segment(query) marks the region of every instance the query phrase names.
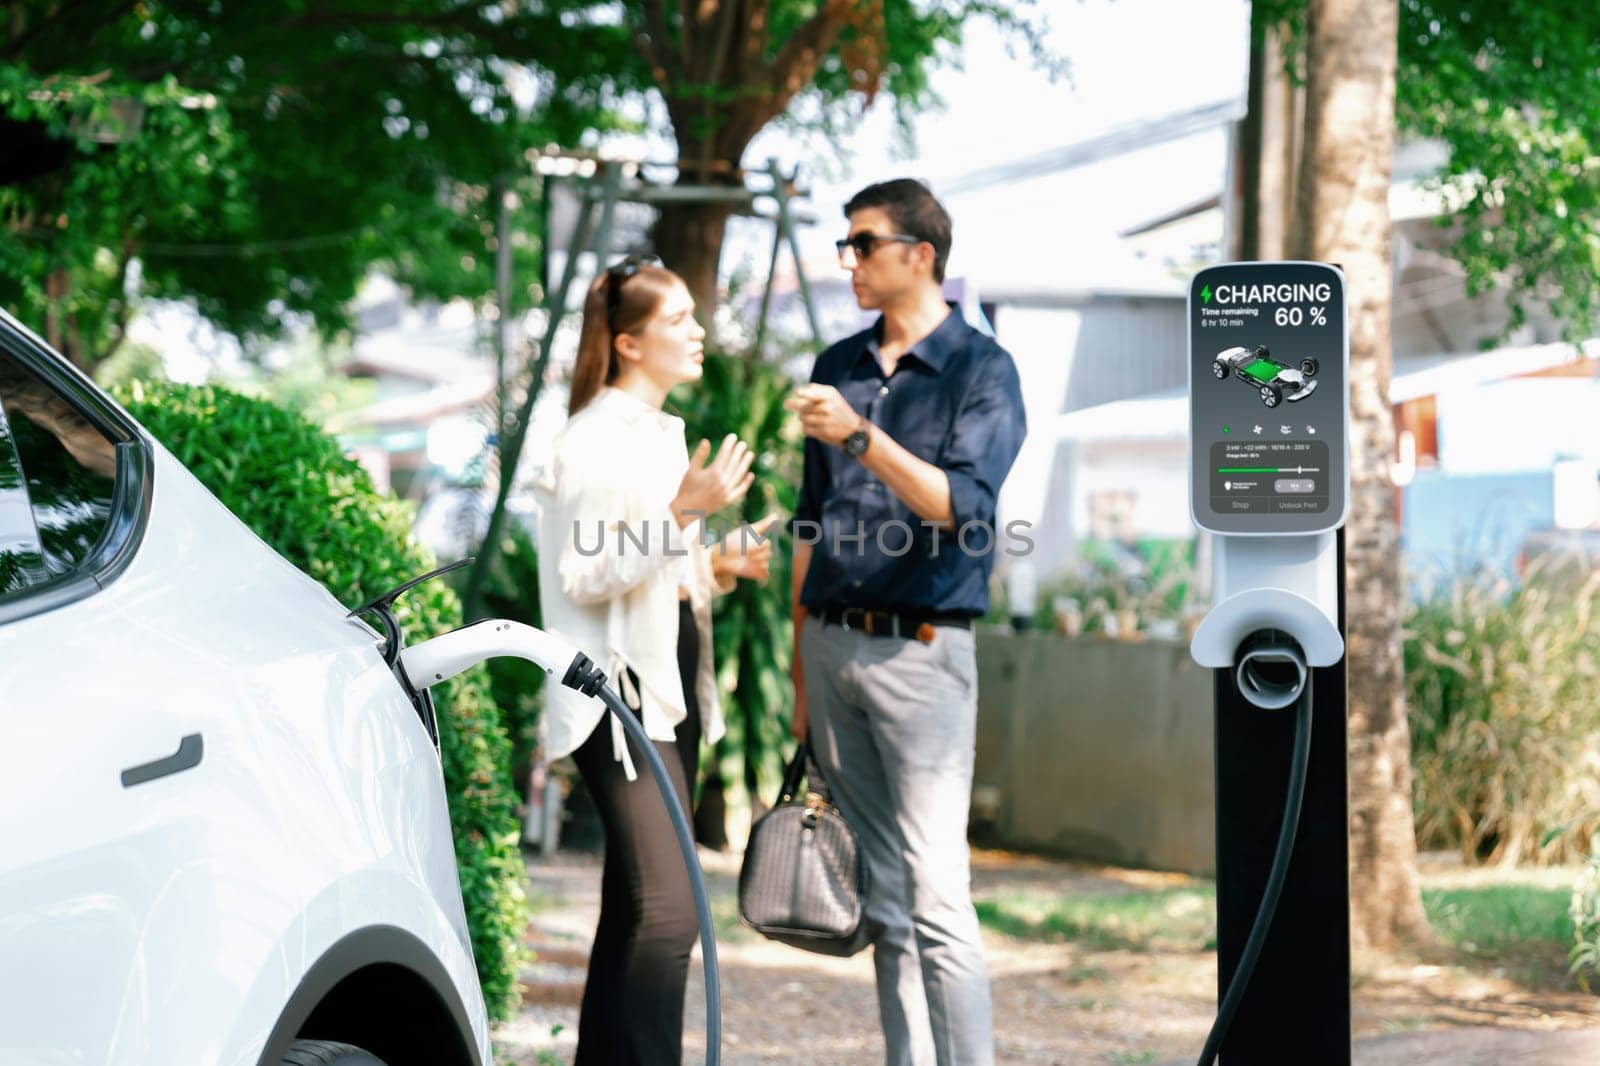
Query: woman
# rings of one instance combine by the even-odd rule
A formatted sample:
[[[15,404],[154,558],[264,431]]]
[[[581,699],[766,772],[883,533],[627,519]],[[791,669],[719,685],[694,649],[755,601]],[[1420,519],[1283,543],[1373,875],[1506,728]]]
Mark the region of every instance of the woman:
[[[566,426],[540,479],[540,588],[544,622],[600,663],[657,746],[682,806],[689,812],[701,740],[715,741],[723,732],[711,655],[710,599],[740,578],[766,579],[772,545],[735,534],[713,549],[705,547],[702,519],[743,497],[752,481],[752,452],[730,433],[711,462],[708,441],[687,454],[681,420],[660,410],[671,387],[701,378],[704,330],[693,317],[694,302],[682,280],[658,265],[629,260],[602,273],[587,293]],[[550,685],[544,726],[547,756],[573,755],[598,810],[607,835],[601,907],[582,1005],[577,1064],[679,1063],[681,1055],[684,990],[697,924],[687,874],[657,785],[639,774],[624,731],[594,699]]]

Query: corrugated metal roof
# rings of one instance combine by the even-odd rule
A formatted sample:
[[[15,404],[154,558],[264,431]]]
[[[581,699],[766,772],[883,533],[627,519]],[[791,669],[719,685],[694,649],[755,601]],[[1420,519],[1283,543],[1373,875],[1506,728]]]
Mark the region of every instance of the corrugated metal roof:
[[[1391,403],[1399,403],[1453,389],[1530,374],[1567,364],[1588,356],[1600,355],[1600,339],[1592,339],[1579,346],[1563,343],[1543,344],[1496,349],[1488,352],[1411,358],[1398,360],[1390,391]]]
[[[1074,411],[1184,385],[1186,381],[1182,352],[1186,349],[1186,304],[1181,297],[1116,296],[1097,294],[1071,303],[1055,298],[1035,303],[997,301],[996,334],[1001,344],[1013,353],[1026,380],[1059,392],[1051,411]]]
[[[1389,388],[1391,403],[1399,403],[1453,389],[1499,381],[1560,366],[1587,355],[1600,355],[1600,337],[1578,347],[1568,344],[1547,344],[1501,349],[1491,352],[1399,359]],[[1186,384],[1127,399],[1071,410],[1057,417],[1045,431],[1058,440],[1087,441],[1139,441],[1184,438],[1189,430],[1189,403]]]

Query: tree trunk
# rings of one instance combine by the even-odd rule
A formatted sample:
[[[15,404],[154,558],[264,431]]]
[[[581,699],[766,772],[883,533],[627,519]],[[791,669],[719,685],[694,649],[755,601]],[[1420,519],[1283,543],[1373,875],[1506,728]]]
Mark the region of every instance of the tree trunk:
[[[1430,934],[1420,899],[1412,802],[1409,733],[1404,704],[1400,624],[1401,587],[1395,500],[1390,474],[1395,430],[1388,396],[1391,370],[1392,237],[1388,203],[1393,157],[1398,0],[1311,0],[1308,12],[1307,79],[1297,238],[1303,258],[1340,264],[1347,278],[1350,322],[1351,503],[1347,529],[1347,650],[1349,681],[1352,937],[1356,949],[1392,947],[1399,940],[1426,939]]]
[[[701,322],[709,326],[718,302],[718,268],[728,220],[733,211],[726,204],[674,203],[663,205],[653,235],[655,250],[665,265],[683,278],[696,304],[696,313]]]
[[[66,315],[64,308],[69,286],[69,276],[66,268],[58,268],[50,272],[46,280],[46,293],[47,299],[44,338],[49,346],[59,353],[66,355]]]
[[[1239,247],[1231,251],[1243,260],[1281,260],[1294,243],[1291,232],[1296,214],[1296,181],[1302,138],[1304,87],[1293,84],[1285,68],[1285,27],[1256,24],[1265,15],[1253,12],[1247,116],[1242,124],[1239,201],[1240,214]]]
[[[665,5],[647,5],[645,22],[635,30],[635,44],[650,65],[664,98],[678,148],[679,184],[723,184],[736,187],[744,181],[739,166],[747,147],[761,130],[783,113],[794,96],[810,85],[846,27],[854,23],[865,39],[882,43],[884,36],[881,0],[820,0],[799,26],[791,29],[769,57],[769,0],[708,0],[697,5],[680,4],[678,29],[683,41],[681,57],[671,54]],[[697,316],[708,326],[716,310],[718,265],[731,206],[723,204],[664,204],[653,236],[658,256],[684,279],[697,303]],[[881,57],[870,47],[856,58],[855,69],[867,79],[856,86],[868,95],[875,90]]]

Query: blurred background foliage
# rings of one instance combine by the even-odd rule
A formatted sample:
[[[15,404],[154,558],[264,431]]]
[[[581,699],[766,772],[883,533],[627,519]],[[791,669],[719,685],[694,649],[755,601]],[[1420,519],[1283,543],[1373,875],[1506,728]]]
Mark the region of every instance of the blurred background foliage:
[[[1471,863],[1565,863],[1587,858],[1591,837],[1600,826],[1600,703],[1594,699],[1600,673],[1600,574],[1589,559],[1554,553],[1539,558],[1518,581],[1497,571],[1474,571],[1442,584],[1411,606],[1403,629],[1407,707],[1411,726],[1418,847],[1457,850]]]
[[[348,304],[367,271],[378,266],[422,295],[482,299],[493,290],[493,215],[486,204],[495,176],[518,171],[525,149],[550,142],[576,143],[584,133],[615,124],[600,92],[613,81],[601,65],[542,82],[515,61],[540,39],[543,54],[558,52],[545,14],[530,5],[450,6],[428,0],[375,4],[218,4],[192,0],[67,4],[16,2],[0,38],[0,130],[17,149],[34,153],[43,174],[0,188],[0,303],[47,332],[52,343],[85,369],[116,350],[139,300],[187,297],[212,322],[245,338],[276,335],[294,315],[308,315],[328,334],[348,327]],[[537,199],[524,184],[513,229],[517,277],[538,278]],[[536,294],[523,287],[516,302],[528,307]]]
[[[792,697],[789,675],[792,640],[790,609],[790,550],[781,520],[770,535],[780,538],[767,582],[741,581],[714,605],[714,647],[727,733],[704,762],[697,832],[704,843],[726,846],[726,809],[729,799],[757,810],[777,792],[788,744]],[[781,405],[794,383],[777,362],[707,350],[701,382],[677,392],[669,403],[685,420],[689,448],[703,438],[716,441],[732,431],[757,453],[754,484],[744,500],[709,520],[712,529],[726,532],[775,512],[784,519],[793,514],[801,466],[801,441],[796,424]]]

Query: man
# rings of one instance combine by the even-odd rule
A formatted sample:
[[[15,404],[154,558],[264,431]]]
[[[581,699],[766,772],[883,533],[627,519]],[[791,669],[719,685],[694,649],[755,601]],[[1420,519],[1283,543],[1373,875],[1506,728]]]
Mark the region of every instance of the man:
[[[1011,357],[942,300],[941,285],[951,242],[950,217],[920,181],[896,180],[862,189],[845,208],[850,234],[837,245],[860,307],[882,312],[875,326],[821,353],[808,383],[789,402],[806,433],[804,479],[794,522],[795,736],[810,734],[814,754],[840,808],[859,834],[873,884],[866,904],[889,1064],[984,1064],[993,1062],[992,1010],[976,914],[971,901],[967,826],[975,743],[976,677],[972,620],[985,613],[995,534],[995,499],[1026,433],[1019,379]]]

